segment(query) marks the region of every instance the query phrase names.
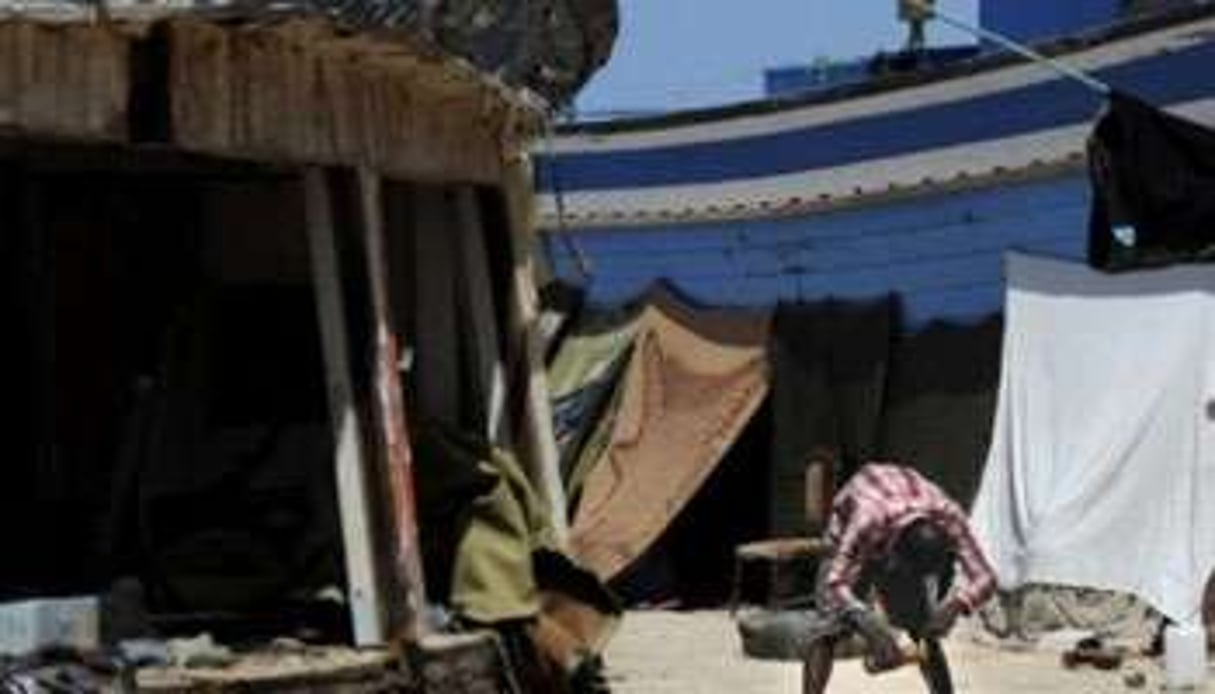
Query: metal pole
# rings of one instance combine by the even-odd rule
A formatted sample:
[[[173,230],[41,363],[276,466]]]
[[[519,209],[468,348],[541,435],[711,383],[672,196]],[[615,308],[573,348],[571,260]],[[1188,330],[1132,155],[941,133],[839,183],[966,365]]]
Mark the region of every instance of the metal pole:
[[[1113,90],[1109,85],[1065,63],[1042,54],[1025,45],[999,33],[966,22],[941,11],[920,0],[902,0],[908,5],[921,12],[929,19],[937,19],[953,27],[976,36],[993,42],[1029,60],[1046,66],[1066,77],[1073,79],[1103,97],[1109,96]]]

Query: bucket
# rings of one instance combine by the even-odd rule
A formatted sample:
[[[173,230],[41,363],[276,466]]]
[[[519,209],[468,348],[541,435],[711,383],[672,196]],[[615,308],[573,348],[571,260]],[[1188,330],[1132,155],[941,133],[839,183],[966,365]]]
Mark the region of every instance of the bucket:
[[[1205,682],[1207,669],[1206,632],[1202,625],[1183,625],[1177,624],[1168,626],[1165,632],[1165,673],[1166,687],[1173,690],[1198,688]]]

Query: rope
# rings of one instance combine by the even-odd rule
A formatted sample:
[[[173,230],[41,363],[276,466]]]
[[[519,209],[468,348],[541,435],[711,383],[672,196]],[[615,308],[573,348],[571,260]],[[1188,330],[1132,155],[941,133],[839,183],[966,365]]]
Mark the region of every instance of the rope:
[[[567,232],[564,193],[557,170],[557,159],[555,152],[553,133],[553,128],[551,124],[546,127],[544,137],[549,176],[551,181],[556,211],[557,222],[556,235],[566,247],[569,254],[574,258],[576,267],[580,280],[587,284],[592,278],[593,273],[590,262],[572,234]]]
[[[955,28],[994,43],[1033,62],[1043,65],[1056,72],[1079,83],[1103,97],[1108,97],[1113,91],[1109,85],[1086,73],[1063,62],[1045,55],[1007,36],[980,26],[970,24],[938,9],[923,0],[901,0],[908,6],[929,19],[936,19]]]

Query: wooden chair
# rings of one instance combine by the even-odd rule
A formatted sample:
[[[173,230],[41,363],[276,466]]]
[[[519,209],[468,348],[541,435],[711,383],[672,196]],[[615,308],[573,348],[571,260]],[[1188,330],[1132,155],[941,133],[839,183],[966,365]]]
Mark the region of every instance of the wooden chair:
[[[735,611],[741,599],[744,576],[748,565],[759,564],[766,570],[766,596],[765,605],[769,610],[809,603],[812,599],[813,585],[819,561],[828,553],[829,545],[824,538],[833,492],[833,474],[830,463],[815,459],[806,468],[804,478],[804,503],[807,537],[774,538],[742,544],[736,547],[730,606],[731,614]]]

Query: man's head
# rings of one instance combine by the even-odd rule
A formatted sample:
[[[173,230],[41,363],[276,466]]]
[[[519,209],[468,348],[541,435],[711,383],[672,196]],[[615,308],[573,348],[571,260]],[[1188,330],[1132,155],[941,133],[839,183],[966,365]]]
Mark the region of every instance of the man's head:
[[[954,560],[956,548],[953,539],[937,525],[927,520],[917,520],[902,530],[894,544],[893,551],[899,558],[900,562],[913,572],[920,575],[942,572],[950,566]]]

